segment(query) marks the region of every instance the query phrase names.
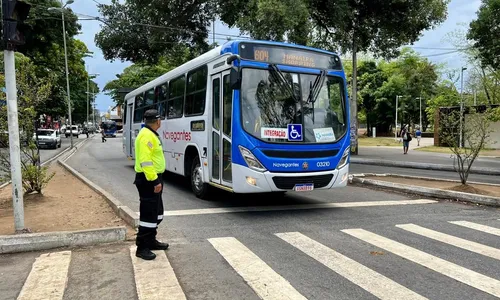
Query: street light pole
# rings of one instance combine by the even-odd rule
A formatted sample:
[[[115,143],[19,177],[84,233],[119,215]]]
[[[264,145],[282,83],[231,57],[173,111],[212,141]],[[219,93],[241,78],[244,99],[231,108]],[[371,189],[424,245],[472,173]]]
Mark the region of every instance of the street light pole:
[[[62,14],[62,20],[63,34],[63,38],[65,57],[65,65],[66,77],[67,93],[68,105],[68,109],[70,128],[70,149],[73,148],[73,141],[72,122],[72,118],[70,93],[69,76],[68,61],[67,54],[66,35],[65,24],[64,11],[63,9],[61,10]],[[62,5],[62,0],[61,3]]]
[[[73,141],[72,126],[71,99],[70,95],[69,74],[68,61],[67,54],[66,33],[65,24],[64,9],[67,5],[71,4],[75,1],[73,0],[68,0],[64,5],[62,0],[61,1],[61,3],[62,7],[60,8],[51,7],[47,10],[61,10],[62,21],[63,37],[65,64],[66,79],[67,91],[68,110],[68,114],[70,134],[70,149],[73,148]]]
[[[468,69],[466,67],[462,67],[461,72],[461,90],[460,95],[461,93],[460,106],[460,130],[459,135],[460,133],[459,140],[459,147],[462,148],[463,146],[463,123],[462,119],[463,115],[463,71]]]

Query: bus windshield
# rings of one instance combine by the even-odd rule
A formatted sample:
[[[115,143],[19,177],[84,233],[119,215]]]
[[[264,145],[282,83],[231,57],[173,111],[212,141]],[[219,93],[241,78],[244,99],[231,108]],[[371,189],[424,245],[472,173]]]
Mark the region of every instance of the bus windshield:
[[[116,123],[114,122],[103,122],[102,124],[102,128],[105,130],[115,130],[116,128]]]
[[[271,65],[270,70],[245,68],[242,71],[241,97],[242,109],[242,120],[245,131],[257,138],[265,141],[277,143],[332,143],[343,137],[347,130],[346,126],[347,118],[345,111],[345,93],[342,77],[328,76],[324,73],[317,75],[282,72]],[[296,134],[290,141],[287,131],[288,124],[302,124],[302,136],[298,139]]]

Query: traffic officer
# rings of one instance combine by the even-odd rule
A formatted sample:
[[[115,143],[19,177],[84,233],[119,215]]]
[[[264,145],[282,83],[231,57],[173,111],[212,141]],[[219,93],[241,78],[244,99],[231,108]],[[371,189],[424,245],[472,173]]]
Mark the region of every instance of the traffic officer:
[[[157,256],[150,250],[167,250],[169,246],[167,243],[162,243],[156,240],[157,230],[158,226],[163,219],[163,210],[162,193],[163,189],[162,180],[162,174],[165,170],[166,164],[161,141],[157,131],[160,127],[162,118],[156,109],[151,109],[144,113],[145,126],[140,131],[135,141],[135,167],[136,175],[134,183],[137,187],[140,199],[140,216],[138,232],[136,240],[137,249],[136,256],[146,260],[153,260]]]

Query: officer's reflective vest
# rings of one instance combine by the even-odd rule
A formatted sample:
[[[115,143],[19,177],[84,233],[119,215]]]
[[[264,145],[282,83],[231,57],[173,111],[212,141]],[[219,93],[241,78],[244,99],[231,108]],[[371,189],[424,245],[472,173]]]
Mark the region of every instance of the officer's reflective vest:
[[[147,127],[143,127],[140,131],[135,141],[135,171],[138,173],[144,173],[147,180],[150,181],[156,181],[160,184],[160,179],[158,178],[158,174],[163,173],[166,167],[166,164],[161,142],[158,134],[153,130]]]

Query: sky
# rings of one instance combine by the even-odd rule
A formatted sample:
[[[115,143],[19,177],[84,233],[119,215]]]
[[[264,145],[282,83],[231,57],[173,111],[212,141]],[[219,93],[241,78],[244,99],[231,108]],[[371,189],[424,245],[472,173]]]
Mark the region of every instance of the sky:
[[[410,46],[423,56],[427,58],[434,63],[440,64],[445,63],[447,68],[460,70],[461,67],[466,64],[464,57],[457,52],[453,52],[448,48],[455,48],[449,41],[448,34],[458,29],[465,29],[462,24],[467,24],[471,21],[476,18],[476,13],[481,3],[480,0],[452,0],[448,6],[448,13],[447,20],[434,29],[423,32],[420,39]],[[124,68],[132,64],[129,62],[123,62],[119,60],[111,61],[105,60],[100,49],[96,45],[94,41],[95,34],[99,32],[101,25],[100,21],[92,20],[80,20],[82,26],[81,33],[76,37],[84,42],[94,56],[86,59],[87,69],[90,73],[97,73],[100,75],[95,79],[101,91],[108,81],[116,79],[116,74],[120,74]],[[98,3],[106,4],[112,2],[109,0],[76,0],[70,6],[75,13],[92,16],[99,16],[99,12],[97,6]],[[224,35],[240,35],[240,31],[236,28],[229,28],[219,21],[215,23],[216,40],[219,44],[225,41]],[[104,93],[99,93],[96,98],[96,108],[104,113],[111,106],[113,106],[113,100]],[[467,78],[466,70],[463,77]],[[209,38],[212,39],[212,33]]]

